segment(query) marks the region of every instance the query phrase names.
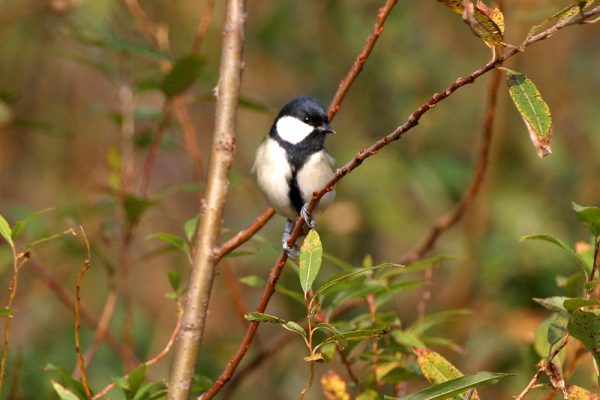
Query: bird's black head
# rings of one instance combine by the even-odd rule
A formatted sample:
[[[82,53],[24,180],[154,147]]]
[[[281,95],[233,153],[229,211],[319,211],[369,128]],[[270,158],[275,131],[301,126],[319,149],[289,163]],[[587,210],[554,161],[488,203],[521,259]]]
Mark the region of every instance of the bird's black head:
[[[322,146],[326,134],[335,132],[328,122],[328,118],[325,108],[315,99],[311,97],[298,97],[293,99],[282,108],[277,117],[271,130],[270,136],[293,145],[297,145],[306,142],[312,142]]]

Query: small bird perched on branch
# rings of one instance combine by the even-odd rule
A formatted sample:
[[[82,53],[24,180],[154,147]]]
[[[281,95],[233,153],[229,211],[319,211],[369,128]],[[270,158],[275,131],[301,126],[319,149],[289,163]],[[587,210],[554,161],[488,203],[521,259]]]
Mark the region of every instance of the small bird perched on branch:
[[[282,238],[282,245],[289,257],[295,259],[298,255],[297,248],[291,248],[287,243],[294,225],[294,221],[300,214],[309,228],[314,228],[316,223],[307,210],[307,206],[312,197],[313,192],[320,190],[334,176],[333,165],[335,161],[324,147],[324,142],[327,135],[336,131],[329,125],[326,109],[315,99],[310,97],[298,97],[293,99],[282,108],[276,118],[267,137],[263,140],[257,150],[253,170],[256,174],[258,184],[268,202],[277,213],[287,218]],[[322,211],[335,199],[335,191],[333,190],[323,195],[316,209]]]

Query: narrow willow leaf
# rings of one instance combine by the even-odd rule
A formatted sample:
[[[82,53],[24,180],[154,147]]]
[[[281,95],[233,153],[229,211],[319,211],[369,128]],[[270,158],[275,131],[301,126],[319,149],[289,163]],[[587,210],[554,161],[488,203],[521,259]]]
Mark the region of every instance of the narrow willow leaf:
[[[456,13],[462,17],[464,22],[468,24],[474,34],[482,39],[489,47],[502,46],[506,46],[503,40],[504,28],[504,17],[501,11],[497,8],[493,8],[486,5],[479,0],[475,6],[470,0],[466,3],[467,9],[463,0],[437,0],[441,3],[452,9]]]
[[[367,272],[382,268],[395,267],[403,268],[404,266],[399,264],[389,263],[384,263],[372,267],[360,269],[350,273],[342,275],[332,279],[324,284],[315,291],[314,296],[316,296],[322,293],[344,281],[350,279]]]
[[[150,382],[142,385],[135,393],[135,395],[131,400],[152,400],[165,399],[167,390],[164,382]]]
[[[413,351],[417,358],[417,362],[425,378],[432,384],[438,384],[464,376],[465,375],[446,359],[438,353],[426,348],[414,348]]]
[[[573,208],[576,213],[577,219],[590,230],[595,237],[600,236],[600,207],[585,207],[575,203],[572,203]]]
[[[123,199],[123,205],[128,223],[131,225],[135,225],[139,220],[144,212],[149,208],[159,203],[155,200],[145,199],[131,195],[126,195]]]
[[[145,379],[147,367],[146,364],[142,364],[129,373],[127,378],[129,391],[130,395],[135,394],[139,389],[143,383]]]
[[[600,364],[600,316],[599,316],[592,312],[584,311],[576,311],[572,313],[567,326],[569,333],[583,343],[586,348],[590,351],[595,359],[597,364]]]
[[[559,296],[554,296],[547,298],[533,298],[533,300],[544,307],[549,310],[560,314],[567,315],[566,309],[564,305],[565,300],[569,300],[569,297]]]
[[[184,225],[184,231],[187,239],[190,241],[192,240],[197,228],[199,221],[200,216],[198,214],[185,222]]]
[[[549,24],[563,23],[576,16],[580,14],[582,10],[583,10],[593,3],[593,0],[577,0],[576,3],[566,7],[559,11],[543,22],[531,28],[527,36],[532,36],[540,32],[541,28]]]
[[[53,208],[47,208],[33,213],[25,217],[24,219],[17,221],[12,229],[12,239],[15,240],[19,237],[27,225],[35,220],[45,213],[55,209]]]
[[[329,371],[323,375],[320,380],[320,383],[325,394],[328,400],[351,400],[351,396],[348,392],[346,383],[340,376],[340,375],[333,371]]]
[[[254,288],[259,287],[261,287],[265,285],[265,280],[255,275],[249,275],[251,276],[247,276],[240,278],[240,282]]]
[[[542,97],[535,84],[521,73],[506,69],[506,78],[511,98],[515,106],[519,112],[528,130],[530,137],[536,148],[537,153],[539,157],[544,157],[551,154],[552,121],[549,107]]]
[[[185,240],[178,236],[169,233],[161,232],[152,234],[147,237],[152,238],[158,239],[181,251],[189,257],[190,255],[190,250],[188,245]]]
[[[4,307],[5,308],[0,308],[0,316],[7,315],[8,315],[12,314],[12,310],[8,308]]]
[[[53,387],[56,392],[61,400],[79,400],[78,396],[71,392],[67,389],[58,383],[53,381],[52,384]]]
[[[44,370],[58,375],[65,384],[66,384],[68,392],[75,393],[77,399],[86,399],[87,397],[85,389],[82,383],[72,377],[70,373],[66,371],[62,368],[57,367],[50,363],[45,365]],[[59,386],[64,389],[62,385]]]
[[[13,242],[11,229],[9,224],[4,217],[0,214],[0,234],[8,243],[11,247],[14,247],[14,242]]]
[[[306,306],[304,297],[298,292],[287,288],[282,285],[278,283],[276,286],[276,291],[288,297],[297,302],[302,306]]]
[[[306,332],[304,328],[300,325],[297,323],[293,321],[288,321],[287,323],[283,324],[282,323],[282,327],[288,330],[299,334],[304,337],[306,337]]]
[[[304,357],[304,361],[311,362],[323,362],[325,361],[325,357],[321,353],[317,353],[310,356]]]
[[[271,315],[263,313],[257,312],[253,312],[245,314],[244,318],[248,321],[253,322],[253,321],[262,322],[267,322],[280,324],[284,324],[287,322],[286,321],[278,317]]]
[[[566,244],[561,240],[553,236],[549,235],[540,234],[538,235],[529,235],[521,237],[520,241],[531,240],[540,240],[548,242],[556,245],[565,251],[565,252],[573,257],[586,275],[587,276],[591,272],[591,267],[582,257]]]
[[[323,250],[321,241],[317,231],[313,229],[309,232],[304,241],[301,248],[299,263],[299,274],[301,286],[305,294],[312,288],[312,285],[318,274],[321,266]]]
[[[600,396],[578,386],[574,385],[568,385],[566,388],[568,396],[568,400],[600,400]]]
[[[600,300],[581,298],[572,298],[564,301],[564,308],[571,312],[576,310],[582,307],[591,306],[600,306]]]
[[[173,67],[170,72],[166,75],[162,84],[162,90],[167,97],[172,97],[179,94],[191,86],[199,78],[202,67],[204,63],[200,57],[196,55],[189,55],[178,60]]]
[[[172,269],[167,272],[168,279],[172,288],[175,292],[177,292],[179,288],[181,280],[181,277],[178,271],[174,269]]]
[[[486,372],[480,372],[475,374],[466,376],[451,380],[435,386],[401,398],[397,398],[385,396],[385,399],[394,400],[444,400],[450,397],[464,393],[473,388],[488,385],[492,385],[509,376],[510,374]]]

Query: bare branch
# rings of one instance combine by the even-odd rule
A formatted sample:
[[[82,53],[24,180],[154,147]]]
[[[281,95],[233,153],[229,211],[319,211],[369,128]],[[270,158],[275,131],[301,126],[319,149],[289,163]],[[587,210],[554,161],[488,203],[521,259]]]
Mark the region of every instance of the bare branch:
[[[91,256],[90,245],[84,229],[80,224],[80,230],[85,243],[87,254],[84,264],[78,275],[76,286],[76,298],[74,306],[75,337],[75,344],[82,384],[84,388],[87,397],[91,400],[92,396],[88,381],[84,358],[81,351],[80,336],[80,319],[81,287],[84,276],[91,264]]]
[[[235,122],[242,69],[242,59],[244,39],[244,28],[246,19],[245,0],[228,0],[225,20],[219,83],[217,87],[217,97],[213,141],[205,197],[205,208],[198,232],[188,292],[184,311],[182,329],[175,355],[174,364],[169,387],[169,400],[188,399],[195,368],[199,347],[204,331],[207,312],[217,259],[213,254],[221,232],[222,214],[229,185],[228,176],[235,148]]]

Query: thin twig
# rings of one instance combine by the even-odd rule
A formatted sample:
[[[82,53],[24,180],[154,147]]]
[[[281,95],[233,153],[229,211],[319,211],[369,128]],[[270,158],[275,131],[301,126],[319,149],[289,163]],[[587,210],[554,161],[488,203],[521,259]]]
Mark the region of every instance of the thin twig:
[[[314,377],[314,362],[310,362],[310,374],[309,379],[307,383],[300,393],[298,399],[299,400],[303,400],[306,394],[312,385]]]
[[[6,308],[8,311],[4,326],[4,340],[2,353],[2,357],[0,363],[0,392],[1,394],[6,374],[6,367],[8,358],[8,354],[10,346],[10,331],[12,322],[14,315],[13,305],[17,294],[19,273],[22,266],[26,263],[30,256],[29,252],[18,254],[15,246],[11,244],[11,247],[13,259],[13,269],[12,278],[9,284],[9,296]]]
[[[274,216],[275,212],[273,208],[269,207],[264,211],[245,229],[239,232],[234,236],[215,250],[215,257],[219,260],[232,251],[240,246],[254,236],[255,233],[257,232]]]
[[[72,295],[65,290],[58,280],[54,277],[42,266],[32,259],[28,264],[27,270],[33,272],[39,280],[45,283],[58,299],[62,303],[68,308],[72,310],[75,305],[75,301]],[[138,364],[139,360],[135,356],[132,350],[124,345],[115,338],[110,332],[106,332],[105,340],[110,347],[116,352],[122,360],[129,364]],[[96,330],[99,324],[99,320],[81,304],[79,313],[82,320],[92,328]]]
[[[246,0],[228,0],[223,32],[222,52],[219,79],[216,91],[215,121],[210,161],[204,203],[205,207],[198,231],[191,274],[189,284],[183,318],[183,327],[175,354],[168,395],[170,400],[182,400],[188,398],[197,361],[197,356],[204,330],[217,259],[214,254],[221,232],[222,216],[229,185],[228,175],[232,164],[235,147],[236,116],[243,63],[244,33],[246,17]]]
[[[421,242],[416,249],[403,258],[402,262],[407,264],[419,260],[429,251],[434,247],[437,240],[444,232],[459,222],[479,193],[482,186],[489,162],[489,157],[493,132],[493,123],[495,118],[499,85],[502,77],[502,72],[499,70],[495,70],[491,80],[488,92],[488,101],[487,112],[483,122],[483,132],[480,146],[477,164],[472,180],[462,195],[460,200],[452,210],[438,219],[431,229],[428,234]]]
[[[86,247],[87,255],[82,268],[79,273],[76,285],[76,299],[74,307],[75,335],[75,345],[81,377],[81,382],[84,388],[87,397],[91,400],[92,394],[89,385],[86,370],[84,358],[81,351],[80,336],[80,314],[81,292],[81,287],[84,276],[91,264],[91,256],[90,245],[84,229],[80,224],[80,230]]]
[[[147,367],[151,366],[157,363],[163,359],[170,351],[174,344],[181,329],[182,319],[182,308],[180,303],[178,303],[178,316],[177,321],[175,327],[170,336],[168,341],[162,350],[153,357],[142,363],[141,363],[132,369],[135,369],[144,364]],[[112,382],[99,392],[93,396],[92,400],[97,400],[101,398],[107,394],[111,390],[116,386],[116,382]],[[125,377],[129,377],[126,374]]]
[[[387,0],[383,7],[378,9],[376,21],[370,34],[359,55],[355,60],[352,66],[340,83],[331,103],[328,109],[328,117],[331,122],[338,111],[343,100],[349,89],[354,81],[361,72],[366,61],[370,55],[376,43],[383,31],[383,25],[398,0]]]
[[[214,7],[214,0],[205,0],[204,6],[193,45],[192,50],[195,53],[199,53],[203,43],[211,21]]]
[[[589,283],[593,281],[595,277],[598,268],[600,251],[600,237],[596,237],[595,240],[593,260],[592,267],[590,274],[587,281]],[[589,299],[594,291],[594,287],[592,286],[586,290],[586,294],[585,297]]]
[[[600,6],[584,13],[584,16],[560,23],[536,35],[528,37],[522,42],[521,46],[509,49],[506,53],[489,62],[466,77],[460,77],[454,83],[444,90],[433,94],[431,98],[416,109],[405,122],[389,134],[385,136],[366,149],[360,151],[353,159],[337,170],[335,175],[320,191],[315,192],[307,208],[308,213],[312,212],[318,202],[323,195],[333,189],[336,183],[363,163],[365,159],[376,154],[379,150],[400,137],[418,124],[421,117],[443,100],[462,87],[473,82],[483,75],[532,44],[550,37],[558,31],[568,26],[581,22],[583,18],[589,18],[600,14]],[[203,400],[211,399],[231,377],[249,348],[258,326],[258,322],[251,322],[237,351],[232,357],[219,377],[208,391],[199,398]],[[260,312],[264,311],[274,291],[274,285],[278,280],[288,256],[283,251],[270,273],[268,283],[256,311]],[[296,221],[288,242],[290,246],[298,239],[303,227],[303,220],[300,216]]]

